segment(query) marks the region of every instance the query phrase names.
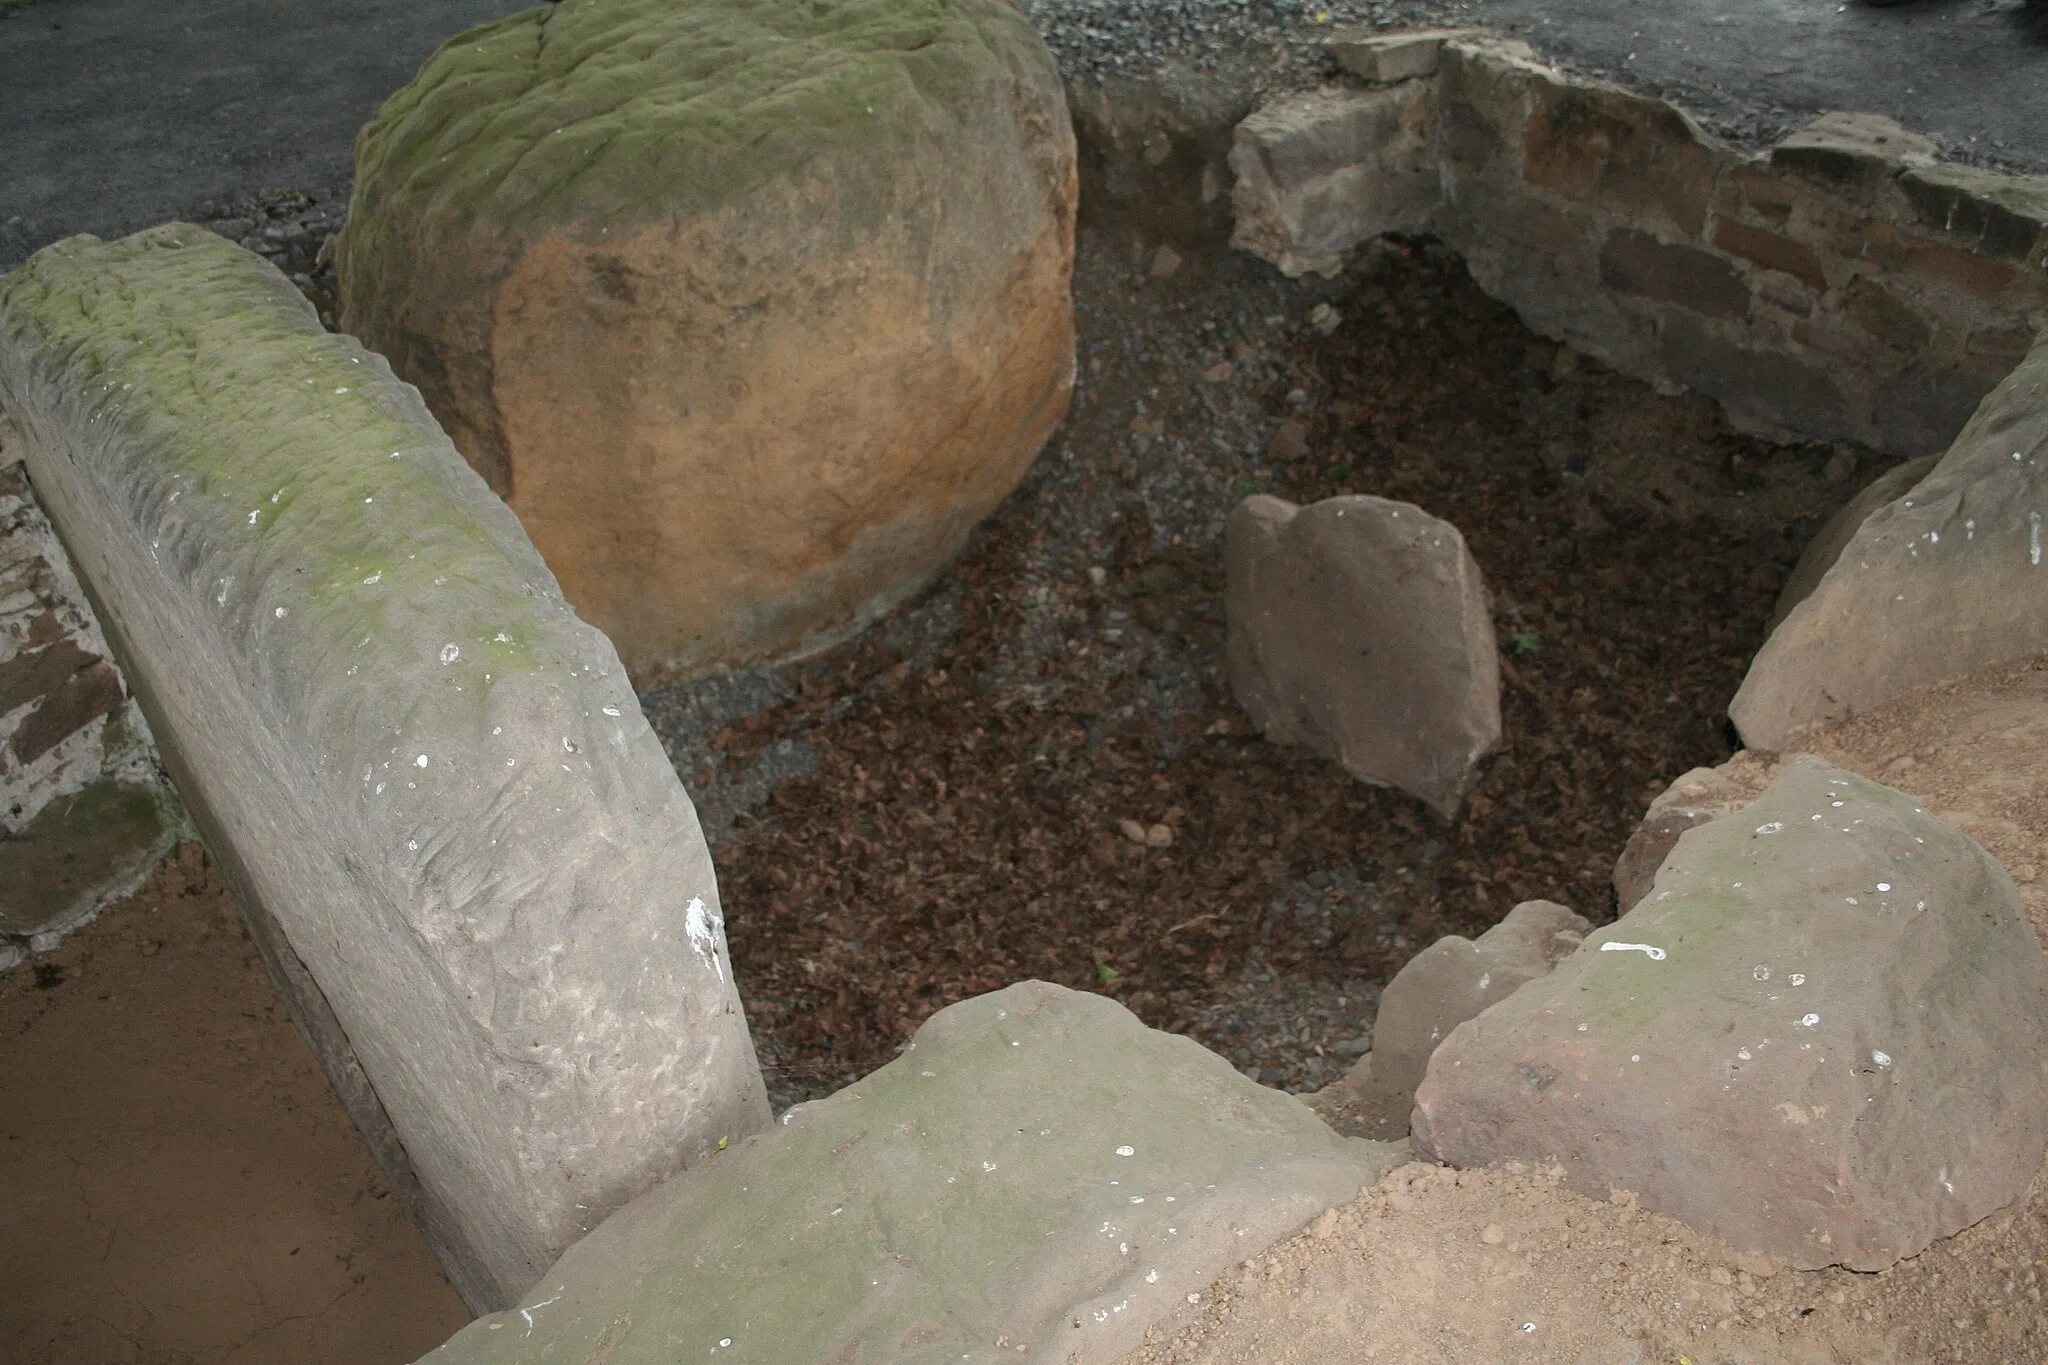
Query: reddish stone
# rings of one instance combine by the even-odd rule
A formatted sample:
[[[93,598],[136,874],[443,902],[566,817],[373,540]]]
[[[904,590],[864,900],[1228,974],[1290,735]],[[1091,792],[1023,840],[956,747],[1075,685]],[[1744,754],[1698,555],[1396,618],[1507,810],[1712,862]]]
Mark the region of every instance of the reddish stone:
[[[68,638],[42,648],[26,650],[0,666],[0,715],[5,715],[62,687],[74,674],[98,661],[98,657],[83,650]],[[38,622],[55,619],[46,613]]]
[[[1843,293],[1839,306],[1841,312],[1852,319],[1874,338],[1887,345],[1905,351],[1916,352],[1928,342],[1932,330],[1918,313],[1870,277],[1858,275]]]
[[[97,660],[75,673],[27,717],[12,738],[11,744],[18,760],[26,765],[41,756],[93,720],[119,708],[125,699],[118,674],[105,660]]]
[[[2011,265],[1939,243],[1907,235],[1887,223],[1872,223],[1864,239],[1864,250],[1869,259],[1890,270],[1914,276],[1931,288],[1953,287],[1967,291],[1983,301],[1994,301],[2013,281],[2017,272]]]
[[[1704,144],[1698,131],[1682,113],[1664,102],[1608,87],[1532,82],[1535,105],[1524,139],[1524,173],[1529,183],[1634,220],[1660,215],[1688,236],[1697,237],[1703,229],[1720,159]]]
[[[1810,248],[1783,236],[1732,219],[1716,218],[1712,236],[1713,246],[1763,267],[1795,278],[1817,291],[1826,290],[1827,281],[1820,259]]]

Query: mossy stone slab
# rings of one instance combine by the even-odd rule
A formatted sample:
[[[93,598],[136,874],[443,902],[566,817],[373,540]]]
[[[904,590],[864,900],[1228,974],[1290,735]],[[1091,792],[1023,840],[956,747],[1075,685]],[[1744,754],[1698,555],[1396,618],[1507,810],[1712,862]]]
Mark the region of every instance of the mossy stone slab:
[[[239,897],[286,997],[374,1149],[409,1158],[430,1240],[473,1306],[502,1307],[607,1211],[768,1119],[763,1089],[726,959],[714,875],[693,811],[604,636],[576,618],[515,519],[461,459],[412,389],[354,340],[327,333],[291,284],[263,260],[195,227],[173,224],[109,243],[81,236],[50,246],[0,282],[0,402],[20,429],[31,474],[183,797]]]
[[[774,1365],[804,1362],[1110,1361],[1139,1344],[1147,1327],[1172,1319],[1223,1270],[1298,1229],[1325,1208],[1348,1201],[1406,1156],[1405,1146],[1338,1137],[1295,1098],[1254,1085],[1197,1043],[1148,1029],[1112,1000],[1030,981],[947,1008],[926,1023],[902,1057],[828,1099],[791,1110],[775,1130],[737,1145],[708,1167],[642,1197],[568,1252],[518,1309],[472,1323],[422,1365],[604,1361],[624,1365],[699,1359]]]

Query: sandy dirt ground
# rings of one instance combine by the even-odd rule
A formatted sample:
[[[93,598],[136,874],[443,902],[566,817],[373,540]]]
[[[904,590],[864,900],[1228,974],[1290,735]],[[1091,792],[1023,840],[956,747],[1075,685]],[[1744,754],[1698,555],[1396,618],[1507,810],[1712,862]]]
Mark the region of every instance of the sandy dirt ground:
[[[16,1365],[357,1365],[410,1360],[437,1345],[470,1317],[381,1177],[286,1014],[228,896],[194,844],[128,901],[111,908],[62,948],[0,978],[0,1336],[0,1362]]]

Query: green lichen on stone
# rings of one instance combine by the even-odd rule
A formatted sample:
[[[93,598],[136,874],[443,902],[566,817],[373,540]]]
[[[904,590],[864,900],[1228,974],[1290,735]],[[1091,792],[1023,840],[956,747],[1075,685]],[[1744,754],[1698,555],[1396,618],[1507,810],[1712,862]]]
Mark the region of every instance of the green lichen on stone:
[[[920,158],[920,144],[1005,96],[1021,78],[1058,80],[1042,43],[1021,14],[1000,0],[567,0],[475,29],[447,42],[359,135],[351,238],[375,233],[394,220],[476,221],[511,234],[564,222],[630,226],[700,213],[821,158],[859,165],[880,176]],[[887,202],[883,187],[840,186],[851,199]],[[838,148],[858,150],[857,158],[832,158]]]
[[[1066,1358],[1061,1344],[1102,1350],[1099,1334],[1163,1318],[1227,1267],[1371,1182],[1405,1156],[1405,1148],[1338,1137],[1295,1099],[1255,1086],[1196,1043],[1147,1029],[1118,1004],[1030,981],[950,1007],[925,1025],[905,1055],[831,1098],[798,1109],[770,1133],[749,1139],[628,1206],[563,1256],[517,1309],[478,1320],[426,1359],[436,1365],[596,1360],[635,1365],[704,1358],[735,1362],[932,1362],[988,1359],[998,1336],[1041,1359]]]
[[[518,674],[537,666],[531,647],[544,625],[536,588],[547,576],[536,555],[523,568],[507,558],[508,544],[520,546],[516,524],[480,485],[462,489],[460,456],[382,360],[347,338],[328,334],[288,281],[261,259],[199,228],[175,223],[107,244],[84,236],[50,246],[0,282],[0,398],[26,420],[34,404],[15,401],[15,390],[83,395],[68,428],[93,433],[100,450],[80,460],[151,529],[157,561],[196,580],[217,576],[218,606],[234,630],[286,648],[311,648],[303,663],[336,662],[335,652],[365,651],[348,662],[374,668],[419,663],[390,657],[422,615],[450,622],[465,670]],[[125,466],[123,452],[147,451],[148,459]]]

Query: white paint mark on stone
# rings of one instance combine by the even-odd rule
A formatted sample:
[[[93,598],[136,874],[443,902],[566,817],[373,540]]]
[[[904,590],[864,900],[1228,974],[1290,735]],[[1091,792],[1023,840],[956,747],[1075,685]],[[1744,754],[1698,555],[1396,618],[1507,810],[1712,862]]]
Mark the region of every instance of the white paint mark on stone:
[[[1745,1047],[1738,1050],[1737,1056],[1740,1061],[1748,1061],[1753,1060],[1753,1055],[1750,1049]]]
[[[444,645],[439,654],[440,661],[444,666],[452,664],[460,658],[460,647],[452,642]]]
[[[1892,890],[1891,884],[1886,882],[1879,882],[1875,888],[1880,892],[1888,892]]]
[[[1148,1271],[1144,1281],[1149,1284],[1157,1283],[1159,1279],[1159,1273],[1156,1268]]]
[[[1771,975],[1770,968],[1766,965],[1760,964],[1753,968],[1752,974],[1754,979],[1760,982],[1769,980]]]
[[[607,705],[601,708],[603,713],[608,716],[615,718],[621,716],[622,712],[617,706]]]
[[[717,958],[714,924],[702,898],[693,897],[687,906],[685,929],[694,951],[713,966],[719,980],[723,981],[722,966]]]
[[[1127,1145],[1121,1145],[1115,1149],[1115,1155],[1122,1157],[1129,1157],[1134,1155],[1134,1147]]]
[[[255,511],[251,511],[248,516],[248,524],[255,525],[260,517],[260,509]]]
[[[997,1168],[996,1163],[985,1161],[981,1163],[981,1169],[985,1172],[994,1172]]]
[[[275,608],[274,614],[277,619],[284,619],[288,614],[288,609],[282,606]]]
[[[1755,833],[1759,835],[1771,835],[1782,831],[1784,827],[1782,821],[1772,821],[1756,828]]]
[[[2031,566],[2039,566],[2042,561],[2043,517],[2040,511],[2029,512],[2029,561]]]
[[[1636,951],[1641,952],[1652,961],[1663,961],[1669,956],[1664,949],[1651,945],[1610,941],[1601,944],[1600,952]]]
[[[1816,1013],[1808,1013],[1800,1018],[1798,1022],[1800,1026],[1809,1028],[1817,1026],[1820,1021],[1820,1016]]]
[[[365,585],[374,585],[381,581],[382,571],[380,570],[364,578],[361,582]]]
[[[1890,1055],[1880,1050],[1873,1050],[1871,1054],[1871,1061],[1881,1069],[1889,1068],[1893,1060]]]
[[[414,760],[415,766],[423,769],[429,766],[430,759],[428,755],[421,753]]]

